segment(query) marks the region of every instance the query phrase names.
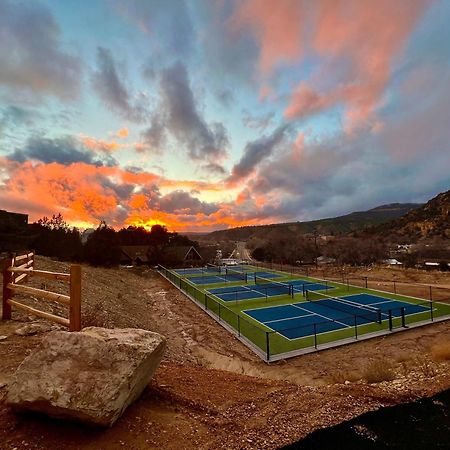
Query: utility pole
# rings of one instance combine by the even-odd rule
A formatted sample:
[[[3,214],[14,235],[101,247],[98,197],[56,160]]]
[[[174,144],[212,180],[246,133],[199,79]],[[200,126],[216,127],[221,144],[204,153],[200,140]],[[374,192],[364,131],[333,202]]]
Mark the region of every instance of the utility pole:
[[[316,229],[314,229],[314,236],[315,252],[315,265],[317,270],[318,268],[318,255],[319,251],[318,250],[318,246],[317,241],[318,233]]]

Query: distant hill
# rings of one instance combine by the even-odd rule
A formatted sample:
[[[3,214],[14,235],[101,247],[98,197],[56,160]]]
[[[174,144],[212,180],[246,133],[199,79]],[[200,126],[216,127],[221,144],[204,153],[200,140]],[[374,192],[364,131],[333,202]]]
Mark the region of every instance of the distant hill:
[[[423,238],[439,237],[449,239],[450,237],[450,190],[438,195],[420,207],[410,211],[405,215],[394,220],[375,226],[369,228],[366,232],[370,234],[391,235],[406,237],[412,240],[417,240]]]
[[[204,237],[205,240],[214,241],[224,241],[228,240],[232,241],[247,240],[251,238],[255,238],[270,239],[271,235],[278,236],[282,233],[286,236],[300,233],[305,234],[312,233],[316,230],[320,235],[330,235],[343,234],[358,231],[368,226],[372,226],[381,224],[402,216],[413,210],[422,206],[422,204],[409,203],[405,204],[397,203],[384,205],[365,211],[355,212],[342,216],[305,222],[298,222],[253,226],[249,226],[215,231]]]

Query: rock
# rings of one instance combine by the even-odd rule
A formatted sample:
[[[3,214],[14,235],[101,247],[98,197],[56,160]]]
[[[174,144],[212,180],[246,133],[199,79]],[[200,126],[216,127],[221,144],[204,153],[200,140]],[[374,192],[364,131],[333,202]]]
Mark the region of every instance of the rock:
[[[166,341],[164,337],[156,333],[138,329],[110,329],[90,327],[80,332],[51,331],[43,339],[41,348],[34,352],[22,362],[9,384],[7,402],[16,411],[36,411],[55,417],[78,421],[104,426],[111,426],[131,403],[138,398],[151,379],[160,362],[164,352]]]
[[[23,336],[32,335],[36,334],[50,331],[52,328],[51,326],[47,324],[37,323],[32,323],[23,326],[17,329],[13,332],[17,335]]]
[[[1,335],[0,337],[0,341],[5,340],[6,340],[8,336],[4,335]]]

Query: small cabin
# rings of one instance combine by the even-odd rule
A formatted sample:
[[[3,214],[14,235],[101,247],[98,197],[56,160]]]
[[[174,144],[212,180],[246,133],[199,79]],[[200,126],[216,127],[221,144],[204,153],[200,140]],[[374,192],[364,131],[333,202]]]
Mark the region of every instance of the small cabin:
[[[131,245],[129,246],[121,246],[121,252],[120,263],[124,265],[139,265],[148,264],[149,260],[148,256],[149,246],[147,245]]]
[[[202,257],[195,247],[191,246],[175,246],[173,247],[167,247],[164,251],[164,260],[165,264],[169,267],[184,266],[193,266],[200,265],[204,262]]]

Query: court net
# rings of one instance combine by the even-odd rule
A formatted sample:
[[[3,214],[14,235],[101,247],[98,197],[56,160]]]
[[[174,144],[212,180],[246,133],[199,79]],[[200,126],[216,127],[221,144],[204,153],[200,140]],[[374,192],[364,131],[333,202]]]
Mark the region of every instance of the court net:
[[[264,287],[266,290],[270,291],[272,295],[280,295],[285,294],[293,297],[293,285],[291,284],[279,282],[264,278],[259,276],[255,274],[254,277],[255,284]]]
[[[216,271],[217,273],[221,273],[222,271],[222,267],[218,265],[210,263],[207,263],[207,267],[206,265],[207,270],[212,272]]]
[[[330,296],[319,292],[306,290],[305,293],[307,301],[320,301],[320,304],[326,307],[347,313],[350,315],[362,317],[374,322],[381,324],[382,322],[382,311],[378,308],[367,305],[363,305],[349,300]]]
[[[231,279],[240,280],[247,282],[248,281],[247,277],[247,273],[237,271],[227,268],[225,270],[225,276],[227,279]]]

